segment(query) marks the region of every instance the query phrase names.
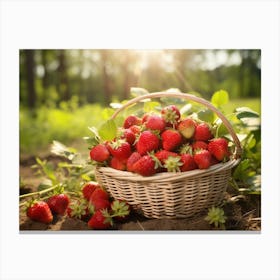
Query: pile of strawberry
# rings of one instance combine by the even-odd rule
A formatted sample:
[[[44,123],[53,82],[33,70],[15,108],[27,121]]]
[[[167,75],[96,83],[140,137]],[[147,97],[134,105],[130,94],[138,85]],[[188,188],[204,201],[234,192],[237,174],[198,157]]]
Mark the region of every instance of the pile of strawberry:
[[[94,229],[107,229],[113,227],[113,221],[116,220],[120,221],[126,219],[130,212],[130,207],[125,201],[113,200],[109,197],[108,193],[95,182],[87,182],[82,187],[82,196],[80,197],[70,198],[66,193],[54,194],[45,201],[43,200],[38,201],[34,200],[29,203],[26,210],[27,212],[27,216],[32,220],[48,224],[52,222],[55,215],[67,215],[72,218],[77,218],[87,222],[89,228]]]
[[[160,172],[183,172],[198,169],[206,169],[215,164],[220,162],[224,162],[229,159],[230,153],[228,142],[225,138],[214,138],[213,128],[207,123],[190,117],[182,118],[179,109],[174,105],[170,105],[163,108],[159,114],[153,113],[146,114],[141,118],[134,115],[129,115],[124,122],[123,127],[119,128],[118,135],[114,140],[99,143],[91,148],[90,155],[91,160],[102,166],[108,166],[120,170],[134,172],[143,176],[150,176]]]

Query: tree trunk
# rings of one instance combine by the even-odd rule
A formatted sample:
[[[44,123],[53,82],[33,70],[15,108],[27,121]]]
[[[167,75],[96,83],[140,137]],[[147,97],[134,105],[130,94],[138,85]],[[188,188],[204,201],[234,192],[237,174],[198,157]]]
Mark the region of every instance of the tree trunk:
[[[64,50],[60,50],[59,53],[58,57],[59,63],[58,71],[59,73],[59,81],[58,89],[59,87],[59,92],[61,95],[61,99],[65,101],[69,100],[70,98],[69,83],[67,73],[67,63]]]
[[[28,107],[32,109],[35,108],[36,104],[36,100],[35,81],[35,75],[34,70],[35,66],[34,59],[34,50],[25,50],[25,56],[26,62],[25,64],[26,68],[26,72],[27,90],[28,90],[27,95],[27,99]]]
[[[49,84],[49,75],[47,67],[47,50],[42,50],[41,53],[42,60],[42,64],[44,68],[44,76],[42,78],[43,93],[42,102],[44,103],[47,99],[47,92]]]
[[[103,85],[105,98],[105,103],[108,104],[112,101],[112,95],[111,84],[111,80],[108,71],[107,66],[108,68],[107,62],[108,64],[108,52],[107,50],[103,50],[101,51],[102,63],[103,81]]]

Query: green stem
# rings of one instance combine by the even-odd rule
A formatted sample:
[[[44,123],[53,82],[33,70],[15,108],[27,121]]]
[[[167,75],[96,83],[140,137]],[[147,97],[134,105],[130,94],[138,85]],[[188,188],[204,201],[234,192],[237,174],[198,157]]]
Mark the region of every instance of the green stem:
[[[49,188],[38,192],[29,193],[19,196],[20,199],[32,196],[39,195],[40,197],[40,195],[48,192],[58,187],[58,185],[56,185]]]

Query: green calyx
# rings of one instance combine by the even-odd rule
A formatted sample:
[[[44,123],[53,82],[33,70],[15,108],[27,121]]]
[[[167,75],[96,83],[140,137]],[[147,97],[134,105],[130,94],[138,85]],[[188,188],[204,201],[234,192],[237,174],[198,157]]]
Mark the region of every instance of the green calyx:
[[[193,155],[193,150],[190,144],[185,144],[183,145],[182,145],[179,152],[181,153],[179,154],[189,154]]]
[[[113,218],[112,220],[113,215],[109,213],[107,209],[102,209],[104,210],[100,210],[104,218],[104,222],[102,223],[107,224],[107,223],[110,224],[112,227],[113,225]]]
[[[209,224],[215,224],[213,225],[217,228],[219,227],[224,228],[224,225],[227,218],[224,214],[224,210],[221,208],[217,207],[213,207],[211,208],[210,208],[206,217],[205,220],[209,222]]]
[[[168,111],[167,109],[163,115],[164,120],[169,123],[174,124],[178,121],[177,120],[178,117],[176,112],[170,109],[170,111],[168,108]]]
[[[111,143],[110,142],[110,146],[115,150],[121,147],[126,141],[123,139],[119,139],[115,141]]]
[[[87,206],[85,202],[83,200],[80,202],[76,201],[76,202],[70,204],[69,208],[71,209],[71,216],[74,217],[81,219],[82,216],[86,214],[86,210]]]
[[[124,217],[129,215],[130,212],[129,207],[126,202],[117,200],[114,200],[111,206],[111,208],[112,212],[111,217],[116,217],[116,216],[120,217]]]
[[[147,154],[152,158],[155,163],[154,169],[157,169],[163,167],[163,166],[160,161],[155,155],[154,151],[149,152]]]
[[[180,160],[182,159],[179,157],[169,156],[165,161],[164,167],[168,169],[166,170],[169,172],[180,172],[180,166],[184,165],[183,164]]]

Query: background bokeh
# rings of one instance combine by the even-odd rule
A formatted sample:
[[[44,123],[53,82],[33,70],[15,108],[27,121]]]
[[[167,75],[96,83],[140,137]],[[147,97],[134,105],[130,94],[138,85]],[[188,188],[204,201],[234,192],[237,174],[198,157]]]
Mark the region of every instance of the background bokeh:
[[[137,87],[145,88],[150,92],[160,91],[172,88],[176,88],[183,92],[198,92],[204,99],[209,99],[214,92],[220,89],[226,90],[229,94],[232,106],[237,105],[248,106],[260,113],[261,79],[261,50],[187,50],[183,49],[141,50],[112,49],[88,50],[59,50],[20,50],[20,148],[21,154],[34,154],[47,148],[53,139],[69,144],[86,135],[88,126],[98,125],[104,116],[104,108],[112,102],[122,101],[130,98],[130,87]]]

